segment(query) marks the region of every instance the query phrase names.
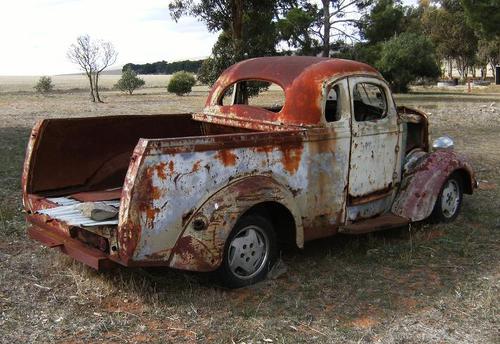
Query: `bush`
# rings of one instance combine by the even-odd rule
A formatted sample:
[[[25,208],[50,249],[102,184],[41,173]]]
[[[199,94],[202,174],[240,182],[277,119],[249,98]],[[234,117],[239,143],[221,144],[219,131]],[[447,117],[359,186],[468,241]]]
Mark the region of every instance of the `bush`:
[[[41,76],[34,88],[38,93],[47,93],[52,91],[54,86],[53,86],[51,77],[45,76]]]
[[[440,73],[440,69],[437,62],[433,45],[426,37],[413,33],[405,32],[383,43],[381,48],[380,57],[376,64],[376,66],[391,85],[394,92],[407,92],[408,88],[408,84],[422,77],[433,78],[439,77]]]
[[[136,89],[145,85],[145,81],[137,76],[137,74],[130,68],[126,68],[123,72],[121,77],[118,81],[114,86],[116,88],[124,92],[128,92],[131,96],[133,92]]]
[[[173,74],[173,75],[169,81],[167,88],[168,93],[174,93],[179,96],[186,94],[191,92],[193,86],[195,85],[196,81],[195,77],[190,73],[184,71],[180,71]]]

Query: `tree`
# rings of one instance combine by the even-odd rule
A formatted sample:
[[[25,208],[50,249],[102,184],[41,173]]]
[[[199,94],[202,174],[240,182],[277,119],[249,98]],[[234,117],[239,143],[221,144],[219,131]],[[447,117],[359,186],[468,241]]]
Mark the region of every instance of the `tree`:
[[[52,91],[53,90],[53,86],[51,77],[47,76],[42,76],[34,87],[37,93],[47,93]]]
[[[91,39],[89,35],[78,36],[76,43],[71,45],[67,53],[67,56],[70,61],[78,65],[85,73],[89,81],[90,91],[90,97],[93,102],[102,102],[99,93],[99,75],[108,67],[116,62],[117,57],[117,53],[111,43],[102,40],[94,41]]]
[[[423,13],[422,20],[424,31],[434,43],[438,57],[447,61],[448,67],[448,76],[452,78],[452,62],[456,62],[459,72],[462,78],[467,77],[468,67],[473,66],[477,48],[477,37],[473,29],[467,24],[463,10],[457,0],[442,0],[440,8],[434,7],[430,7]]]
[[[408,84],[420,77],[424,77],[437,78],[440,74],[440,70],[436,60],[432,43],[426,37],[413,33],[404,32],[398,36],[396,36],[386,42],[382,43],[381,54],[380,58],[376,64],[376,66],[388,81],[395,92],[406,92],[408,88]]]
[[[146,82],[141,78],[137,77],[137,75],[131,68],[127,68],[122,72],[122,76],[121,77],[115,85],[115,87],[124,92],[128,92],[131,96],[133,92],[133,91],[138,88],[143,86]]]
[[[482,32],[483,35],[491,38],[500,36],[500,1],[496,0],[461,0],[461,3],[464,9],[468,22],[475,28]]]
[[[304,55],[314,55],[318,53],[321,48],[314,36],[315,34],[312,28],[317,16],[318,10],[316,5],[306,4],[306,6],[302,8],[297,7],[290,10],[285,17],[277,21],[277,29],[279,34],[279,38],[287,43],[289,47],[296,49],[299,54]]]
[[[369,6],[372,2],[372,0],[321,0],[322,6],[318,14],[318,20],[316,24],[318,29],[315,31],[320,41],[322,48],[322,56],[329,57],[331,48],[330,43],[333,39],[348,39],[353,42],[358,40],[357,36],[348,32],[347,26],[358,26],[360,19],[361,11]]]
[[[360,24],[361,37],[367,40],[371,43],[383,42],[406,30],[403,24],[404,14],[404,9],[399,2],[392,0],[380,0],[375,4],[370,13],[362,17]]]
[[[116,62],[118,55],[111,42],[104,41],[97,41],[98,52],[98,56],[96,60],[94,79],[94,86],[96,97],[98,102],[102,102],[99,93],[99,88],[98,83],[100,74],[108,67],[112,65]]]
[[[96,99],[94,93],[94,88],[93,77],[95,70],[96,61],[98,53],[96,45],[91,41],[90,36],[86,35],[77,37],[77,42],[71,45],[67,53],[67,56],[70,61],[78,65],[79,65],[80,69],[84,71],[89,81],[90,91],[90,97],[93,103]]]
[[[273,20],[278,13],[278,3],[296,2],[293,0],[206,0],[192,1],[175,0],[169,4],[170,13],[173,19],[177,21],[183,16],[193,16],[204,22],[210,32],[221,32],[217,41],[212,50],[212,54],[203,64],[198,75],[201,81],[212,84],[220,73],[229,66],[244,59],[253,57],[275,55],[276,53],[277,37],[276,24]]]
[[[174,93],[179,96],[186,94],[191,92],[192,88],[195,84],[196,80],[192,74],[184,71],[180,71],[173,74],[173,75],[169,81],[167,88],[168,93]]]
[[[500,37],[494,39],[490,39],[484,38],[479,41],[478,56],[479,60],[484,62],[484,65],[488,64],[489,65],[493,75],[495,76],[495,66],[500,63]]]

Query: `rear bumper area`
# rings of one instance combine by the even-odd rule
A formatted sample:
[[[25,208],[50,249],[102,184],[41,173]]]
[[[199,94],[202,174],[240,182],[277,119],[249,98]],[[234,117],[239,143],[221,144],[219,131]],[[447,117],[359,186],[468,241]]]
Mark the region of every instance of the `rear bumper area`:
[[[64,253],[78,261],[83,263],[97,270],[102,270],[110,268],[117,264],[110,259],[109,256],[97,249],[90,247],[79,241],[57,233],[52,230],[43,228],[39,226],[34,225],[28,228],[28,236],[33,239],[39,242],[43,245],[50,248],[57,248]]]

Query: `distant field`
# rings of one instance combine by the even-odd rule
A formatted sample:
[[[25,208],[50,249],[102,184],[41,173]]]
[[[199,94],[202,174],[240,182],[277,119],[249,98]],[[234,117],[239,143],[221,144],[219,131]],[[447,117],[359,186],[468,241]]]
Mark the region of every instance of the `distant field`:
[[[33,91],[33,87],[41,76],[0,76],[0,92],[28,92]],[[51,77],[56,90],[86,89],[88,86],[88,81],[85,75],[57,75]],[[170,75],[140,75],[140,77],[144,79],[146,83],[144,87],[149,88],[166,87],[167,83],[170,78]],[[100,87],[104,89],[111,89],[121,76],[119,75],[102,75],[100,78]]]

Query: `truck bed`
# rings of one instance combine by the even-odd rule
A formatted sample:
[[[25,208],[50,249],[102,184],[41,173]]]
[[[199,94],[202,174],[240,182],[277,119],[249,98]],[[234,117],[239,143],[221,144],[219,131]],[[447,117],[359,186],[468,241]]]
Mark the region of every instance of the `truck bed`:
[[[33,131],[27,153],[27,157],[23,180],[25,195],[35,195],[46,198],[72,195],[72,198],[82,201],[118,200],[133,151],[140,138],[149,139],[187,137],[233,133],[249,132],[248,129],[229,127],[195,121],[190,114],[176,114],[174,115],[123,116],[65,119],[50,119],[39,122]]]

